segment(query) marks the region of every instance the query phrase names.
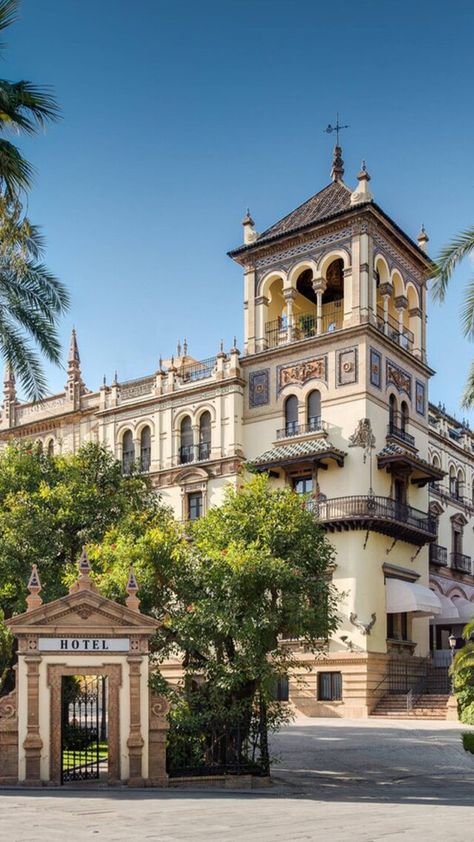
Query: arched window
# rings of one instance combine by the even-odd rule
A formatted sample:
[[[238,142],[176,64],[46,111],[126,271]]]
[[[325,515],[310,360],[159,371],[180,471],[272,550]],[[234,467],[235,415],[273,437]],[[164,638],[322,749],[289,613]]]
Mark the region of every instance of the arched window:
[[[199,460],[210,459],[211,443],[211,416],[209,411],[205,411],[200,417],[199,430]]]
[[[397,401],[395,395],[391,394],[389,398],[389,423],[392,428],[397,426]]]
[[[194,461],[194,454],[192,422],[190,416],[185,416],[181,422],[180,435],[180,460],[181,464],[188,463]]]
[[[319,430],[321,426],[321,396],[319,390],[314,390],[309,393],[307,400],[307,421],[309,431]]]
[[[52,457],[54,454],[54,440],[52,439],[50,439],[47,449],[48,456]]]
[[[145,426],[141,432],[140,441],[140,462],[141,470],[145,472],[150,470],[151,456],[151,430],[149,426]]]
[[[298,434],[298,400],[295,395],[291,395],[286,399],[285,406],[285,431],[287,436]]]
[[[42,440],[38,440],[36,443],[36,447],[38,455],[39,454],[43,454],[43,442]]]
[[[123,472],[127,474],[131,471],[135,460],[135,451],[132,430],[126,430],[123,436],[122,443],[122,464]]]
[[[458,499],[462,499],[464,494],[464,476],[463,472],[459,469],[457,476],[456,481],[457,479],[457,495]]]
[[[409,418],[409,410],[408,405],[406,401],[402,401],[401,405],[400,420],[400,426],[403,433],[405,433],[407,429]]]

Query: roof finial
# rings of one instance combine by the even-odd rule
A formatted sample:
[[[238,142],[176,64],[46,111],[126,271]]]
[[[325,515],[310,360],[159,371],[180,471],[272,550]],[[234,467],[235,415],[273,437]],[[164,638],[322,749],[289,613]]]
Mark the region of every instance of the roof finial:
[[[344,174],[344,163],[342,157],[342,149],[339,144],[339,131],[350,127],[347,125],[343,125],[339,123],[339,113],[337,113],[336,121],[336,125],[329,124],[323,132],[330,134],[336,132],[336,144],[333,151],[333,159],[331,171],[332,182],[341,181]]]
[[[368,183],[371,179],[367,169],[365,160],[362,161],[361,169],[357,175],[358,183],[356,189],[352,192],[350,202],[351,200],[351,205],[355,205],[372,201],[373,197],[369,190]]]
[[[427,245],[429,241],[429,238],[424,225],[422,223],[420,231],[417,237],[418,244],[421,249],[426,252],[427,250]]]
[[[42,599],[39,595],[42,589],[41,583],[36,564],[33,564],[27,587],[29,594],[26,600],[27,604],[27,611],[31,611],[41,606],[42,604]]]
[[[128,583],[127,581],[126,591],[128,595],[126,599],[126,604],[128,608],[135,611],[139,611],[140,601],[137,595],[139,588],[135,574],[134,569],[131,565],[129,569]]]
[[[70,593],[80,590],[97,590],[96,586],[91,577],[91,565],[87,554],[86,547],[84,546],[78,562],[78,569],[79,575],[77,580],[70,589]]]
[[[181,357],[181,344],[180,340],[178,340],[177,347],[177,356],[178,358]]]
[[[183,349],[183,353],[185,357],[187,356],[188,352],[188,345],[186,337],[184,340]]]
[[[255,224],[253,218],[251,217],[249,208],[247,208],[246,214],[242,221],[244,232],[244,244],[248,245],[254,242],[257,237],[257,233],[255,229]]]

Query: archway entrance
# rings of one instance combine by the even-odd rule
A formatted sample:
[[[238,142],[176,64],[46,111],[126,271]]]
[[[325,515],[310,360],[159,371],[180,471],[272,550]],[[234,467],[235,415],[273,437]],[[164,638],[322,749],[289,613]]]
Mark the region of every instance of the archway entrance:
[[[18,661],[15,692],[0,700],[0,756],[4,761],[0,768],[0,783],[23,783],[28,786],[46,784],[60,785],[81,782],[117,784],[121,782],[133,786],[162,786],[167,784],[166,759],[167,701],[149,690],[149,640],[159,626],[156,620],[141,613],[137,595],[138,587],[132,569],[128,580],[126,605],[120,605],[100,595],[90,575],[90,564],[84,552],[79,563],[79,577],[67,596],[44,605],[39,594],[42,589],[38,573],[34,567],[29,583],[28,610],[7,622],[18,641]]]
[[[106,780],[108,772],[108,722],[107,699],[107,676],[99,675],[66,675],[62,677],[61,696],[61,784],[78,781]]]

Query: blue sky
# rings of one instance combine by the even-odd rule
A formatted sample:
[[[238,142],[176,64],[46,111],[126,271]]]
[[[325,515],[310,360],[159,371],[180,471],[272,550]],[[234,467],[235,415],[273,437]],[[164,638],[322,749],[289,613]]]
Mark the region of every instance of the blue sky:
[[[362,158],[367,160],[374,198],[413,237],[425,222],[433,255],[455,232],[472,225],[474,112],[471,107],[474,6],[461,0],[448,4],[439,0],[357,0],[338,3],[301,0],[173,0],[22,0],[20,21],[6,33],[2,75],[10,79],[26,78],[53,86],[63,109],[63,120],[39,137],[21,141],[21,147],[39,172],[28,203],[31,218],[42,225],[48,242],[47,263],[72,290],[72,307],[61,328],[66,347],[73,322],[77,329],[86,384],[94,389],[117,368],[120,380],[154,371],[160,354],[170,356],[179,338],[187,337],[191,354],[199,358],[214,355],[222,337],[229,348],[234,334],[242,336],[242,276],[225,252],[241,242],[241,218],[248,205],[261,231],[329,182],[332,139],[322,131],[338,110],[350,128],[342,137],[347,183],[353,183]],[[473,270],[468,263],[457,274],[446,306],[429,308],[429,362],[438,372],[431,385],[431,397],[461,415],[458,400],[474,348],[459,335],[458,318],[461,288]],[[63,388],[64,371],[47,369],[52,392]]]

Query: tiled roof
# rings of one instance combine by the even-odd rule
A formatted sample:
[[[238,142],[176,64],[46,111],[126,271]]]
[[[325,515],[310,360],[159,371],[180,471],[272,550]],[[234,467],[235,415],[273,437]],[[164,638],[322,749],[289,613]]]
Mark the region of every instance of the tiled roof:
[[[251,462],[255,465],[266,464],[300,458],[306,456],[310,457],[325,454],[334,456],[342,461],[346,454],[341,450],[332,445],[327,439],[318,438],[320,439],[308,440],[279,445],[265,452]]]
[[[275,237],[290,233],[292,231],[330,217],[351,208],[350,199],[351,191],[345,184],[339,181],[334,181],[324,188],[282,219],[260,234],[257,238],[256,243]]]
[[[439,470],[433,466],[427,461],[411,450],[395,443],[387,443],[377,455],[379,460],[388,457],[401,456],[407,458],[413,463],[417,464],[420,468],[429,468],[431,473],[439,473],[443,476],[445,472]]]

